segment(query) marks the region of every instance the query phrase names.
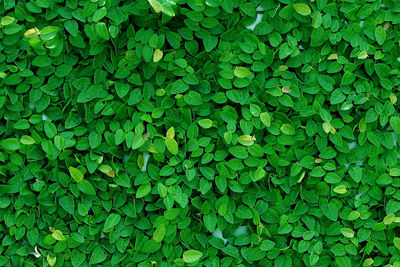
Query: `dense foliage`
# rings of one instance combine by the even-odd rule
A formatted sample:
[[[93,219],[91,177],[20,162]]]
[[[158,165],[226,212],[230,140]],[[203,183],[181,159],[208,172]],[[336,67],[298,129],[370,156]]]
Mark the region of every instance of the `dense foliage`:
[[[399,148],[400,120],[397,103],[400,68],[400,2],[396,0],[140,0],[1,0],[0,8],[0,266],[7,266],[291,266],[400,266],[400,175]]]

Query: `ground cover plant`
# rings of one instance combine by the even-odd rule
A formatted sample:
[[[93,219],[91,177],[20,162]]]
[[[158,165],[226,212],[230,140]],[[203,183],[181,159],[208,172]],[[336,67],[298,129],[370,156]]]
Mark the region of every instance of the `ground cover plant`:
[[[1,0],[0,9],[0,266],[265,266],[400,266],[400,177],[399,150],[400,118],[398,110],[400,63],[400,2],[396,0],[155,0],[121,1],[117,0]]]

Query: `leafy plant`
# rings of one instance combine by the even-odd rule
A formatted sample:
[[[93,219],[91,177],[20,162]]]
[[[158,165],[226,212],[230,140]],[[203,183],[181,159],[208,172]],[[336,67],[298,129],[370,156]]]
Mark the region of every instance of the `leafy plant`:
[[[398,104],[400,78],[400,4],[394,0],[346,1],[265,0],[245,1],[221,0],[147,0],[125,1],[97,0],[43,0],[25,1],[3,0],[0,6],[0,266],[320,266],[400,266],[400,174],[399,149],[400,119]]]

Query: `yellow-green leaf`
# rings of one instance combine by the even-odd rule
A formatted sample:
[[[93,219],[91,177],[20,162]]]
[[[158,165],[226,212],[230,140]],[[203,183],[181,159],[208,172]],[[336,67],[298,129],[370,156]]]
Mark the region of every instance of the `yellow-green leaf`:
[[[303,16],[307,16],[311,14],[311,10],[309,6],[305,4],[301,3],[295,3],[294,5],[293,3],[293,8],[294,8],[296,12]]]
[[[69,167],[69,171],[71,176],[75,181],[75,182],[80,183],[84,178],[84,174],[78,169],[74,167]]]
[[[254,144],[254,142],[255,138],[249,135],[243,135],[239,137],[238,140],[239,143],[245,146],[250,146]]]
[[[115,177],[115,174],[111,167],[108,165],[103,164],[98,167],[98,169],[103,173],[110,177]]]
[[[335,192],[339,194],[345,194],[347,191],[346,185],[340,185],[334,188],[334,192]]]
[[[364,267],[371,266],[374,262],[375,261],[371,258],[366,258],[368,259],[365,259],[362,265]]]
[[[390,176],[396,176],[394,177],[400,176],[400,168],[391,168],[389,172]]]
[[[175,132],[174,127],[170,127],[167,131],[166,136],[167,140],[168,138],[173,139],[175,136]]]
[[[166,138],[165,141],[166,146],[168,150],[171,154],[176,155],[178,154],[178,144],[175,139],[170,138]]]
[[[352,229],[348,228],[341,228],[341,232],[345,237],[349,238],[353,238],[354,236],[354,231]]]
[[[393,242],[396,248],[400,250],[400,238],[398,237],[394,237]]]
[[[10,16],[4,16],[1,20],[0,24],[3,26],[6,26],[12,24],[15,20],[16,19]]]
[[[384,224],[388,225],[393,223],[395,219],[395,214],[389,214],[385,216],[383,220]]]
[[[251,73],[248,68],[242,67],[235,67],[234,71],[234,75],[239,78],[244,78],[248,77]]]
[[[366,51],[362,51],[358,54],[357,58],[360,59],[364,59],[368,57],[368,53]]]
[[[163,53],[160,49],[156,49],[154,52],[153,57],[153,62],[157,62],[162,59],[163,55]]]
[[[324,132],[328,134],[331,130],[331,126],[332,127],[330,122],[329,121],[325,121],[322,125],[323,126],[323,130],[326,131]]]
[[[38,36],[40,32],[37,28],[33,28],[28,30],[24,33],[24,34],[25,37],[29,38],[33,38]]]
[[[202,257],[203,253],[199,251],[195,250],[188,250],[183,253],[183,261],[186,263],[192,263],[196,262]]]
[[[212,127],[213,123],[213,121],[209,119],[203,119],[199,121],[198,122],[198,123],[202,128],[207,129]]]
[[[269,114],[270,113],[264,112],[260,114],[260,117],[261,121],[265,126],[270,127],[271,123],[271,118]]]
[[[27,135],[23,135],[20,139],[21,144],[27,145],[31,145],[35,143],[35,141],[32,137]]]
[[[167,1],[153,0],[148,0],[151,6],[152,6],[156,13],[162,12],[167,15],[171,17],[175,15],[173,8],[173,4],[174,6],[176,2],[168,0]]]
[[[161,12],[163,10],[162,5],[159,1],[155,0],[148,0],[150,4],[155,11],[157,13]]]
[[[52,236],[55,240],[59,241],[63,241],[66,240],[66,239],[63,234],[60,230],[54,230],[53,234],[52,232]]]
[[[53,257],[49,254],[48,253],[46,257],[47,263],[48,263],[50,267],[54,266],[56,263],[57,258],[55,256]]]

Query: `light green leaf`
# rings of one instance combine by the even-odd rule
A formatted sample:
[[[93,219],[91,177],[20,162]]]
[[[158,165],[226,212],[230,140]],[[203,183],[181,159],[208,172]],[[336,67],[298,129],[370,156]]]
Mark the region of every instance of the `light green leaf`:
[[[171,154],[176,155],[178,154],[178,144],[175,139],[170,138],[166,138],[165,141],[166,146],[168,150]]]
[[[5,16],[3,17],[2,18],[0,24],[0,25],[5,26],[12,24],[15,20],[16,19],[10,16]]]
[[[183,253],[183,261],[186,263],[193,263],[198,261],[202,257],[203,253],[199,251],[195,250],[188,250]]]
[[[239,143],[245,146],[252,146],[254,143],[255,138],[249,135],[243,135],[239,137],[238,140]]]
[[[309,6],[305,4],[301,3],[295,3],[294,5],[293,3],[293,8],[294,8],[296,12],[303,16],[307,16],[311,14],[311,10]]]
[[[69,172],[71,176],[75,181],[75,182],[80,183],[82,182],[84,178],[84,174],[78,169],[74,167],[69,167]]]
[[[63,234],[60,230],[54,230],[53,234],[52,232],[52,236],[55,240],[59,241],[63,241],[66,240],[65,236]]]
[[[393,242],[395,246],[399,251],[400,249],[400,238],[398,237],[394,237]]]
[[[199,121],[198,120],[198,124],[203,128],[207,129],[212,127],[213,123],[213,121],[209,119],[203,119]]]
[[[25,135],[23,136],[22,136],[20,140],[21,144],[27,145],[31,145],[35,143],[35,141],[31,136]]]
[[[175,6],[175,1],[171,0],[148,0],[150,4],[156,13],[162,12],[163,13],[171,17],[175,16],[175,15],[173,8],[174,4]]]
[[[163,52],[159,49],[157,49],[154,51],[153,58],[153,62],[157,62],[161,60],[163,56]]]
[[[234,75],[239,78],[244,78],[248,77],[251,73],[247,68],[243,67],[235,67],[234,71]]]
[[[400,117],[396,116],[392,116],[390,119],[390,125],[395,132],[396,134],[400,134]]]
[[[40,38],[44,41],[49,41],[57,37],[59,29],[58,27],[54,26],[48,26],[40,30]]]
[[[164,238],[166,231],[165,225],[164,224],[160,224],[154,232],[153,235],[153,239],[157,242],[161,242]]]

